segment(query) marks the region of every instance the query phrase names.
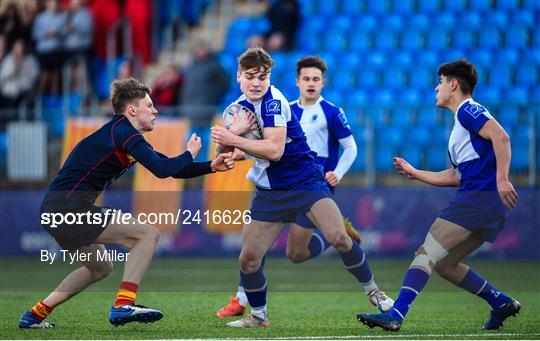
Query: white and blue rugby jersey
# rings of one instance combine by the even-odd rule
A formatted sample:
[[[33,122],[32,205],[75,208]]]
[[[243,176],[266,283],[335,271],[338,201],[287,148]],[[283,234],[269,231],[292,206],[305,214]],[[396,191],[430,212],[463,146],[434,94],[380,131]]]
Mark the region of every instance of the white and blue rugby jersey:
[[[287,127],[286,142],[283,155],[279,161],[272,161],[249,156],[255,160],[255,164],[248,173],[248,178],[258,187],[264,189],[289,190],[300,190],[313,188],[325,185],[322,167],[316,163],[316,155],[308,146],[305,135],[296,117],[292,115],[288,101],[277,88],[271,85],[267,92],[259,102],[251,103],[244,94],[234,102],[246,107],[254,112],[264,128],[269,127]]]
[[[343,110],[320,96],[315,104],[308,106],[301,106],[298,99],[291,103],[291,110],[300,122],[302,128],[306,135],[308,144],[313,151],[317,153],[318,161],[323,166],[325,174],[328,171],[334,171],[339,161],[339,140],[353,135]]]
[[[486,108],[471,99],[467,99],[460,104],[454,118],[454,125],[449,140],[448,150],[450,159],[461,181],[455,201],[470,206],[486,209],[503,215],[507,215],[507,210],[500,199],[497,189],[496,180],[497,166],[492,142],[481,137],[479,132],[483,125],[492,117]]]

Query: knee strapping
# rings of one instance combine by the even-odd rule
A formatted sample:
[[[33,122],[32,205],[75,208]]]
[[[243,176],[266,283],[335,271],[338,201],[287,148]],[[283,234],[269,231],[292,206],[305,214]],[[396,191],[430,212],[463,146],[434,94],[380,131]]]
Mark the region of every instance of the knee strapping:
[[[448,251],[433,237],[431,233],[428,233],[424,242],[422,246],[426,254],[418,254],[415,258],[411,264],[411,267],[417,267],[426,270],[430,275],[432,270],[436,263],[445,257],[448,253]],[[432,265],[429,264],[432,263]]]

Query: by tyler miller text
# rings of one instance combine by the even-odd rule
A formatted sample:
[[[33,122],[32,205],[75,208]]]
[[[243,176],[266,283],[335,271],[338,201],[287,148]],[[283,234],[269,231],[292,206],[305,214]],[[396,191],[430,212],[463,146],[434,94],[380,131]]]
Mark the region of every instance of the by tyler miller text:
[[[50,252],[46,250],[41,250],[41,255],[40,260],[49,264],[53,264],[55,261],[64,262],[71,264],[78,262],[90,262],[94,261],[115,262],[124,262],[128,260],[129,253],[125,253],[114,250],[98,250],[94,252],[81,252],[79,251],[69,252],[69,250],[61,250],[57,253],[58,252]]]

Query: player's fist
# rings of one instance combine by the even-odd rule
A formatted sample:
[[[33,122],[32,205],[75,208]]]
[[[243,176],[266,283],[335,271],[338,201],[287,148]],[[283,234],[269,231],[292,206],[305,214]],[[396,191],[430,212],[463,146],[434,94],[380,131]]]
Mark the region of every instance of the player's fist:
[[[193,159],[197,156],[202,146],[202,143],[200,137],[198,137],[194,132],[187,144],[187,148],[186,146],[187,151],[191,153]]]
[[[241,150],[237,148],[235,148],[233,154],[233,159],[236,160],[244,160],[246,157],[245,153]]]
[[[211,128],[211,137],[214,142],[222,146],[233,146],[234,140],[237,136],[232,133],[227,129],[223,127],[217,126],[215,126]]]
[[[325,180],[333,187],[337,186],[339,184],[340,180],[336,173],[332,171],[328,171],[325,175]]]
[[[213,171],[223,172],[234,168],[235,162],[233,158],[233,154],[234,153],[231,152],[227,153],[223,153],[218,155],[215,159],[211,161],[211,167]]]
[[[518,200],[518,195],[510,181],[506,179],[502,180],[497,180],[497,186],[498,190],[501,200],[506,207],[510,209],[516,207]]]
[[[407,176],[410,179],[416,179],[415,173],[416,169],[408,163],[405,159],[399,157],[395,157],[393,158],[394,162],[393,163],[395,168],[398,170],[398,174]]]

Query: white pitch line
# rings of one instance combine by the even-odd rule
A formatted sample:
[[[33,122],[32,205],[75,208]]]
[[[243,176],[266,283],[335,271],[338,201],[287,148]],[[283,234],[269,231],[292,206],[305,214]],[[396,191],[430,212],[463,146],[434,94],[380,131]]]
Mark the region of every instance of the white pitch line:
[[[488,337],[495,336],[499,337],[512,336],[540,336],[540,333],[472,333],[470,334],[398,334],[376,335],[358,335],[336,336],[309,336],[262,338],[209,338],[205,339],[201,338],[193,339],[175,339],[173,340],[194,341],[225,340],[237,341],[250,340],[332,340],[341,339],[345,340],[354,339],[378,339],[401,338],[426,338],[464,337]],[[163,339],[169,341],[173,339]],[[151,340],[154,341],[163,341],[161,340]]]

